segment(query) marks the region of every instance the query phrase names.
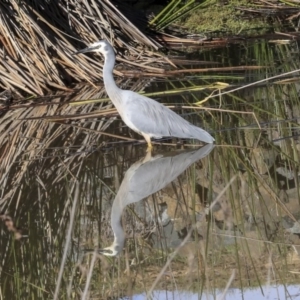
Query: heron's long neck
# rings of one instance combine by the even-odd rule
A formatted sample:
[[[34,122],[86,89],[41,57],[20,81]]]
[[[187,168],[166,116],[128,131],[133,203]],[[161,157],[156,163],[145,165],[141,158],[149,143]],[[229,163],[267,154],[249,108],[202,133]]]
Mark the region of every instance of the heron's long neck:
[[[114,233],[114,244],[121,245],[119,246],[123,247],[125,239],[125,234],[121,224],[121,218],[124,207],[122,204],[122,199],[119,198],[117,194],[116,198],[113,203],[111,214],[111,223],[112,229]]]
[[[112,52],[105,55],[105,61],[103,69],[103,78],[106,91],[109,97],[116,107],[118,110],[118,105],[121,99],[120,97],[121,97],[120,93],[121,89],[118,88],[113,77],[113,70],[115,63],[115,55],[112,49]]]

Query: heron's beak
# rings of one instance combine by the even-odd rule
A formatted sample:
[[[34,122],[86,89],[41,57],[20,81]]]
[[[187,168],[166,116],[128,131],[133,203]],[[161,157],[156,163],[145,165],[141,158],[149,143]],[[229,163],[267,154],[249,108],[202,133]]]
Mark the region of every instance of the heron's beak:
[[[97,47],[88,47],[86,48],[85,48],[74,53],[71,55],[77,55],[83,53],[91,52],[95,50]]]
[[[106,256],[110,256],[113,257],[118,255],[120,253],[112,247],[108,247],[106,248],[100,249],[99,248],[98,253]]]
[[[83,250],[85,254],[97,252],[97,253],[107,256],[117,256],[118,254],[118,252],[114,250],[109,247],[101,249],[85,249]]]
[[[98,253],[108,256],[114,256],[117,254],[111,249],[100,249],[99,248]]]

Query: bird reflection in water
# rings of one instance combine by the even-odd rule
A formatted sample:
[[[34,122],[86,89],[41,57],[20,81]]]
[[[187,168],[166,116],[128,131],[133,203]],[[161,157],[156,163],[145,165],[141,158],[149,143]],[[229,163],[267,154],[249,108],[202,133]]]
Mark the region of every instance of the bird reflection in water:
[[[114,240],[111,246],[99,250],[99,253],[108,256],[116,256],[121,252],[124,246],[125,238],[125,234],[121,224],[121,218],[124,208],[128,205],[139,201],[158,191],[174,180],[186,169],[192,164],[210,153],[214,147],[214,144],[209,144],[199,149],[182,151],[173,153],[170,155],[157,155],[152,158],[150,152],[143,158],[133,164],[127,171],[117,194],[112,205],[111,218],[111,224],[114,235]]]

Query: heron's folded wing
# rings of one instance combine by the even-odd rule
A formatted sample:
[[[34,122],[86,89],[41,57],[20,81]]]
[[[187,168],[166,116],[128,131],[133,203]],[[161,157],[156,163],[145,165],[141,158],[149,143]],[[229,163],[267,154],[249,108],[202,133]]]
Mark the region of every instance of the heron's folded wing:
[[[189,133],[189,128],[190,124],[185,120],[175,113],[166,107],[152,99],[143,96],[130,91],[125,91],[131,94],[127,94],[126,109],[126,116],[131,122],[140,132],[148,134],[155,137],[170,136],[184,137],[188,137]]]

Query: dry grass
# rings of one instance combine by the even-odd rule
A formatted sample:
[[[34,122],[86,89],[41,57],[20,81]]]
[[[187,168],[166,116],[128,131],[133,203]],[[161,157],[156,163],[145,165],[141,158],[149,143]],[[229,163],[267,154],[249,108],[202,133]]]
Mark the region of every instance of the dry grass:
[[[98,0],[90,2],[66,1],[21,1],[13,0],[11,1],[1,1],[0,6],[0,55],[2,59],[0,65],[0,89],[11,89],[19,93],[42,95],[54,89],[68,91],[71,84],[77,82],[86,81],[91,83],[99,80],[102,68],[101,60],[90,59],[85,56],[79,56],[74,59],[71,55],[74,51],[100,39],[106,39],[112,42],[114,46],[118,51],[122,48],[122,53],[127,52],[123,58],[118,56],[119,60],[146,70],[153,61],[157,62],[160,55],[136,46],[141,45],[157,50],[159,45],[146,36],[125,17],[121,13],[110,1],[102,1]]]
[[[30,0],[20,1],[16,0],[0,2],[0,54],[1,58],[0,67],[0,90],[10,89],[21,95],[44,95],[54,90],[70,91],[72,84],[80,82],[88,82],[92,85],[101,78],[102,64],[101,60],[82,55],[75,58],[71,56],[73,52],[87,45],[100,39],[107,39],[112,43],[117,52],[117,61],[126,64],[127,68],[132,69],[131,76],[165,74],[165,70],[159,64],[172,64],[168,59],[157,53],[162,43],[168,47],[180,48],[184,45],[195,49],[218,47],[233,43],[240,42],[240,38],[204,40],[197,38],[179,38],[164,33],[154,36],[155,40],[145,34],[127,18],[109,0],[103,1],[98,0],[92,1],[46,1]],[[287,36],[277,32],[268,37],[274,40],[283,39],[299,39],[299,35],[296,31]],[[123,75],[122,71],[115,71],[115,75]]]

